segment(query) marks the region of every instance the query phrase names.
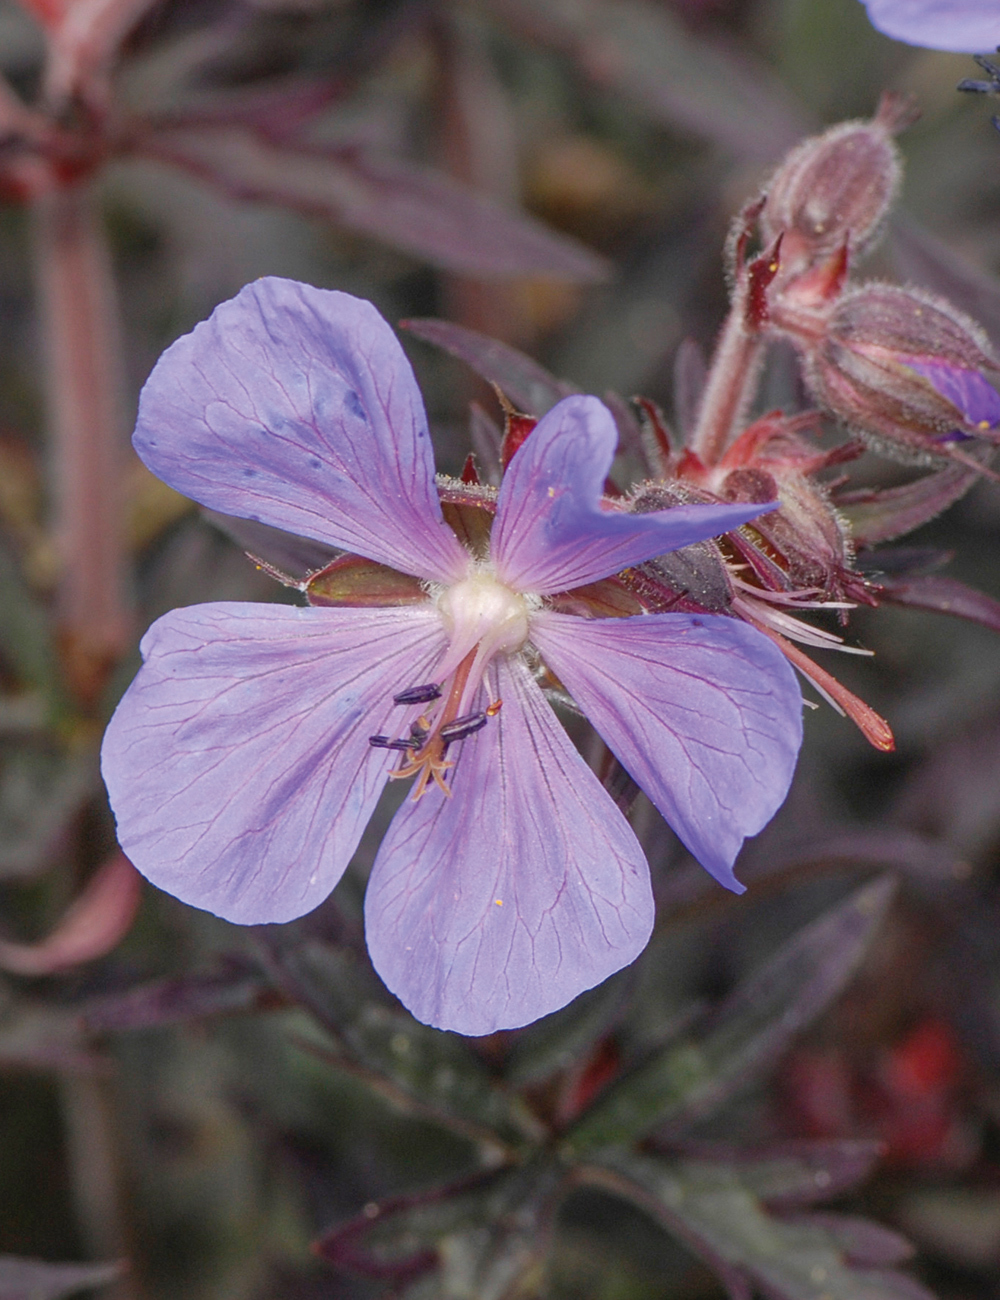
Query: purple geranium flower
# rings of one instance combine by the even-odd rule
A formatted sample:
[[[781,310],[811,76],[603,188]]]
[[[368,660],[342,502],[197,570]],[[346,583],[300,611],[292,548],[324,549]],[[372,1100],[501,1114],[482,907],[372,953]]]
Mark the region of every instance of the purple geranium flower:
[[[801,739],[801,698],[791,668],[770,640],[733,618],[675,614],[589,619],[553,610],[551,597],[740,524],[761,511],[760,505],[689,506],[642,515],[604,507],[602,489],[617,443],[612,417],[594,397],[570,396],[545,416],[512,460],[499,493],[488,551],[474,556],[443,520],[422,398],[398,341],[371,304],[277,278],[251,284],[163,354],[143,392],[134,444],[145,463],[169,484],[204,504],[349,550],[395,570],[410,602],[381,607],[296,608],[267,604],[209,604],[173,611],[155,623],[141,643],[145,662],[109,724],[101,759],[124,851],[154,883],[188,902],[240,923],[283,922],[315,908],[343,874],[388,777],[413,776],[415,787],[395,816],[372,869],[365,906],[368,947],[380,976],[421,1021],[473,1035],[524,1024],[559,1007],[633,960],[648,941],[654,913],[647,864],[629,825],[560,726],[536,680],[541,655],[695,856],[726,886],[739,891],[731,866],[743,840],[766,824],[786,795]]]
[[[994,50],[1000,42],[1000,5],[997,0],[864,0],[872,25],[885,34],[898,40],[920,46],[957,52],[973,53]]]

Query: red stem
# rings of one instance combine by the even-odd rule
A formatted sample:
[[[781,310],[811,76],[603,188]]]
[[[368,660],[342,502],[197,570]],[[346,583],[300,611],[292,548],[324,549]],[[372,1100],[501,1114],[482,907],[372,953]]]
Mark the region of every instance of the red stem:
[[[36,260],[45,364],[47,410],[54,478],[54,524],[60,563],[58,615],[69,685],[81,704],[93,703],[117,657],[128,647],[131,623],[125,591],[126,571],[123,530],[122,478],[126,449],[122,413],[122,368],[117,308],[106,240],[89,185],[53,183],[34,200]]]
[[[742,286],[737,291],[715,351],[694,428],[687,441],[688,446],[706,466],[714,466],[742,430],[748,406],[754,395],[757,376],[762,355],[761,334],[748,328],[745,322],[746,308],[746,291]]]

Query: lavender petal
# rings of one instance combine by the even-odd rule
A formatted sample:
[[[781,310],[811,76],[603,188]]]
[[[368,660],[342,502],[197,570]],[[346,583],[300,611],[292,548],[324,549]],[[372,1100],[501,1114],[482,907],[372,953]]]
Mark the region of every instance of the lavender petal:
[[[643,514],[600,509],[605,480],[616,450],[617,430],[611,412],[594,396],[569,396],[556,405],[543,418],[513,458],[502,482],[490,550],[501,581],[514,589],[548,595],[604,578],[629,566],[732,529],[774,508],[776,504],[688,505]]]
[[[897,40],[919,46],[962,53],[972,53],[995,50],[1000,42],[1000,17],[995,0],[864,0],[872,25],[885,34]]]
[[[434,790],[401,806],[382,844],[369,883],[365,907],[368,950],[382,979],[420,1021],[474,1036],[523,1025],[556,1010],[636,958],[648,941],[653,919],[653,904],[646,861],[630,828],[571,743],[524,665],[519,660],[498,660],[492,672],[504,707],[488,726],[456,747],[451,799]]]
[[[961,412],[970,425],[981,427],[985,431],[1000,424],[1000,394],[979,371],[946,363],[911,357],[905,359],[905,364],[922,376],[943,396]]]
[[[120,844],[134,865],[156,885],[189,903],[243,924],[285,921],[310,911],[326,897],[342,875],[398,755],[369,746],[369,734],[389,730],[401,720],[391,695],[416,675],[424,678],[446,643],[438,615],[430,608],[320,609],[232,603],[176,609],[156,622],[141,642],[145,664],[123,698],[108,727],[102,751],[102,769],[117,820]]]
[[[344,294],[269,276],[253,282],[164,352],[143,389],[133,444],[148,467],[171,486],[216,511],[250,519],[358,553],[412,575],[446,581],[464,573],[466,555],[443,519],[435,485],[433,456],[422,399],[407,359],[389,327],[371,304]]]
[[[801,694],[790,665],[767,637],[732,618],[678,614],[646,615],[623,619],[585,620],[543,611],[532,620],[532,640],[618,757],[698,861],[722,884],[738,893],[744,891],[731,870],[744,838],[761,830],[779,808],[789,788],[802,738]]]

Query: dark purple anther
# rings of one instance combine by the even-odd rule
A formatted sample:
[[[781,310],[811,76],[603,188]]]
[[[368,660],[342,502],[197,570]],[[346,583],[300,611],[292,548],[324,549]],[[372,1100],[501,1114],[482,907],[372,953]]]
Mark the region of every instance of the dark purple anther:
[[[414,704],[430,702],[440,698],[442,692],[440,686],[434,683],[430,683],[409,688],[394,695],[393,699],[396,704]]]
[[[487,717],[485,711],[460,717],[442,727],[439,734],[445,744],[461,740],[476,732],[486,725]]]
[[[369,744],[373,747],[407,752],[418,747],[419,742],[414,739],[393,739],[383,735],[369,736]]]

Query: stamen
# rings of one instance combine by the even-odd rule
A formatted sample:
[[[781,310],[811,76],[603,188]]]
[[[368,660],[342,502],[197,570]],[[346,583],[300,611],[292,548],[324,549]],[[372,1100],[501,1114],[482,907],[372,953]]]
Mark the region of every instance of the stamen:
[[[396,704],[414,704],[431,702],[441,697],[442,691],[440,686],[435,683],[429,683],[408,688],[394,695],[393,699]]]
[[[421,741],[414,737],[410,739],[393,739],[383,735],[369,736],[369,744],[373,747],[408,752],[419,747]]]
[[[496,700],[491,702],[486,708],[485,713],[488,718],[491,718],[495,716],[500,712],[503,703],[502,699],[498,697]]]
[[[438,734],[445,745],[466,738],[483,728],[489,719],[486,711],[462,716],[441,727]]]

